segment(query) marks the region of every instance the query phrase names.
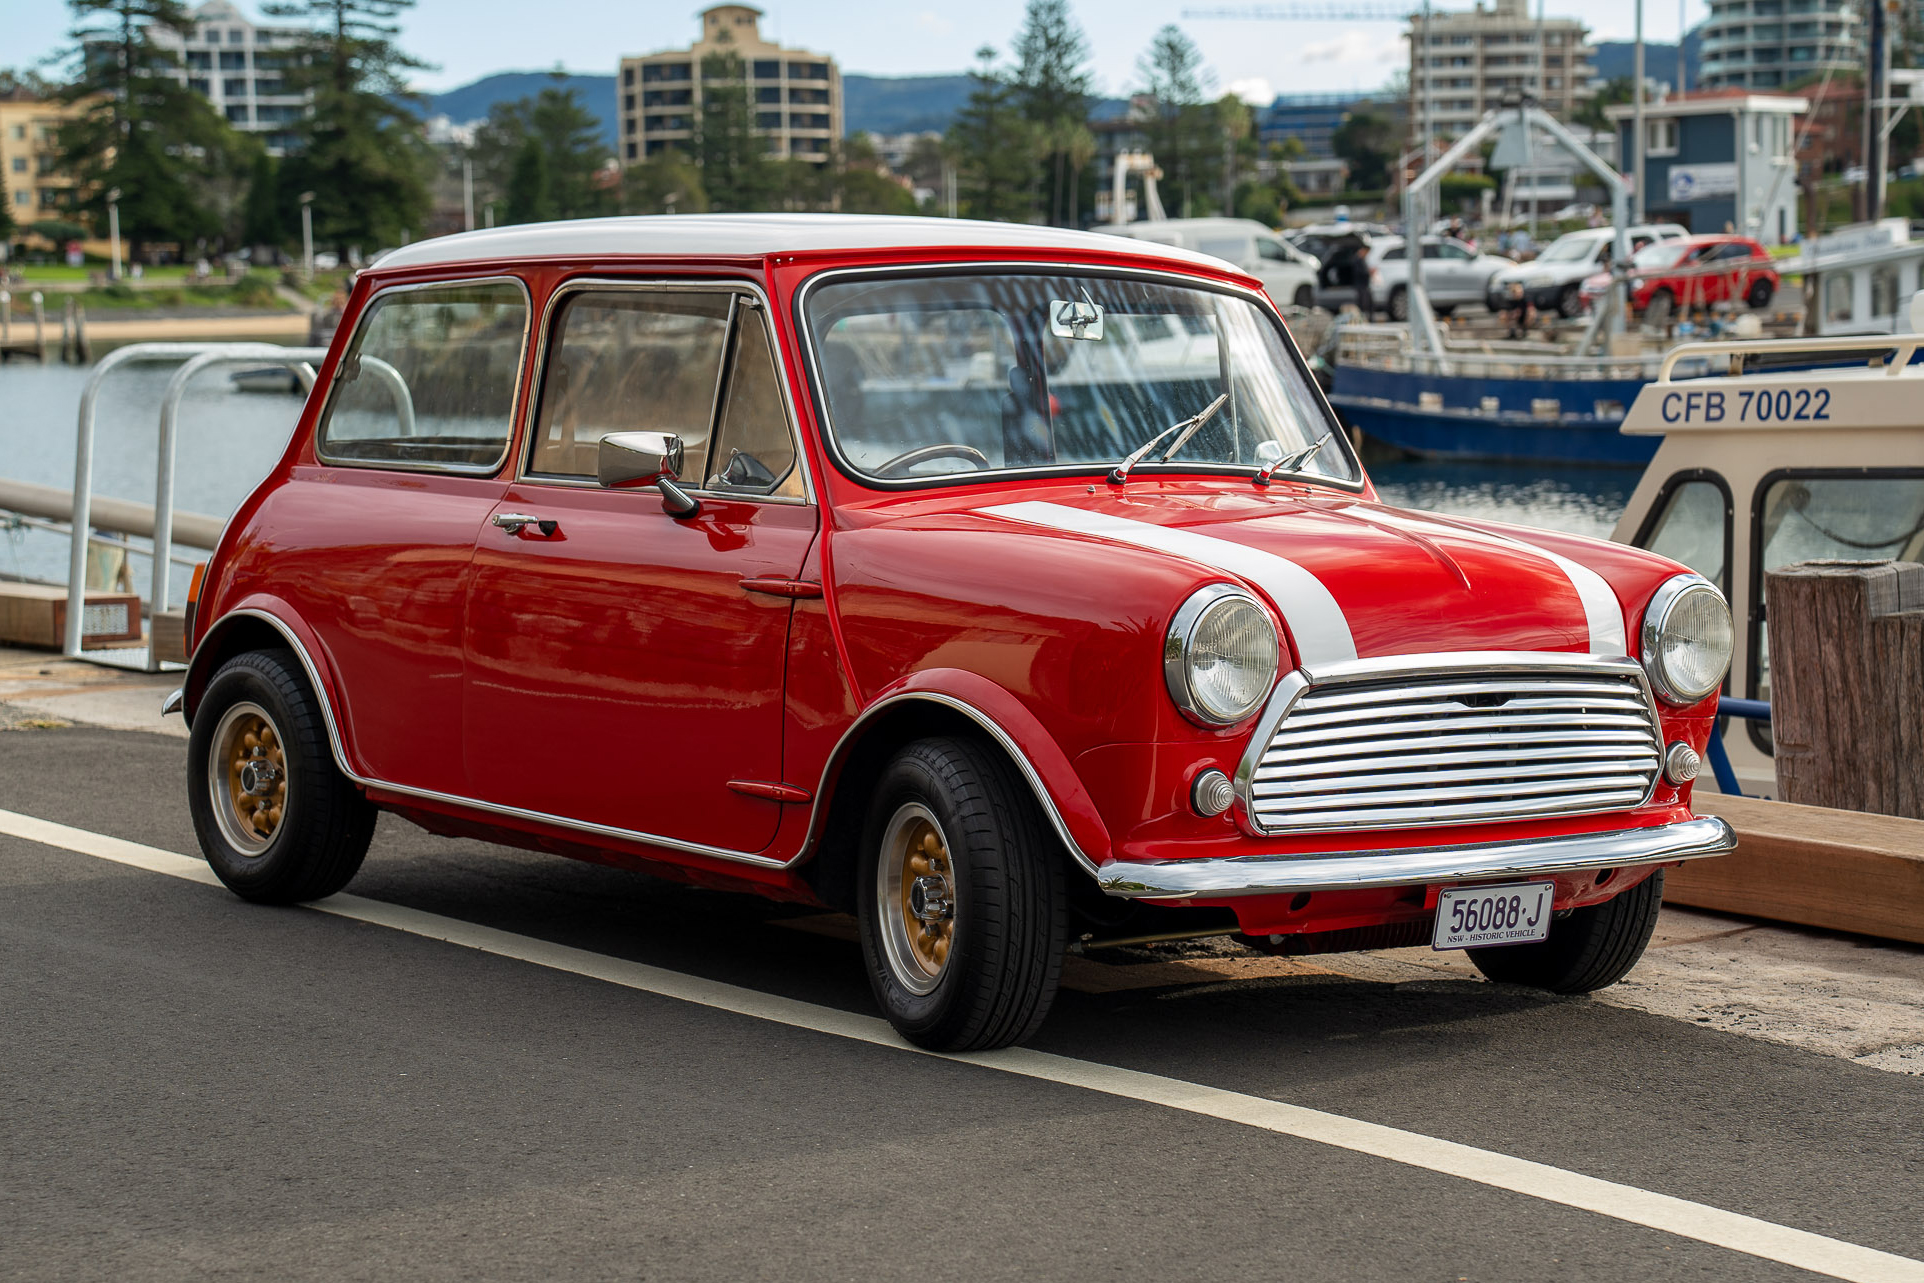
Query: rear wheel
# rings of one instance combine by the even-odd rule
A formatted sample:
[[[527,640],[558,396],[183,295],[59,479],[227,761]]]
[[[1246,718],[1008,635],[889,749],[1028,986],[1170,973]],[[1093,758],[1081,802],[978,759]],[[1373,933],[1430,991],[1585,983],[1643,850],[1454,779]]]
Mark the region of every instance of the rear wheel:
[[[1388,297],[1387,310],[1392,319],[1398,321],[1407,321],[1409,314],[1409,302],[1407,288],[1399,286],[1393,289]]]
[[[1662,870],[1605,903],[1575,910],[1567,917],[1553,923],[1547,940],[1530,944],[1469,949],[1469,958],[1485,976],[1494,981],[1525,985],[1565,994],[1587,993],[1614,984],[1630,971],[1640,959],[1651,937],[1661,904],[1664,875]]]
[[[1564,287],[1558,295],[1556,309],[1560,315],[1566,318],[1575,318],[1582,310],[1580,284],[1573,283]]]
[[[1001,758],[968,739],[938,738],[913,743],[898,755],[880,778],[865,831],[859,895],[862,946],[872,988],[889,1022],[908,1040],[933,1051],[996,1049],[1023,1040],[1039,1027],[1055,994],[1067,941],[1066,892],[1057,844],[1026,787]]]
[[[1757,279],[1751,284],[1746,294],[1747,305],[1754,310],[1760,310],[1768,306],[1774,295],[1774,288],[1768,279]]]
[[[267,903],[291,903],[321,898],[341,890],[359,869],[372,837],[377,811],[338,769],[330,753],[323,713],[294,657],[285,651],[249,652],[231,659],[215,673],[196,712],[189,747],[189,808],[203,853],[221,881],[242,898]]]
[[[1300,285],[1295,291],[1293,298],[1293,305],[1299,308],[1306,309],[1313,307],[1315,300],[1314,289],[1308,285]]]

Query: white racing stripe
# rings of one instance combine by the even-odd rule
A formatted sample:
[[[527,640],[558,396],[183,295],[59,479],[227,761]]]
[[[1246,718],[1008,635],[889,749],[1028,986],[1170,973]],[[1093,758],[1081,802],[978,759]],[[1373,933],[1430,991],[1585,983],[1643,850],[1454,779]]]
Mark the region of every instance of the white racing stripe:
[[[1452,1176],[1856,1283],[1924,1283],[1923,1262],[1675,1197],[1380,1124],[1143,1072],[1019,1048],[942,1058],[1239,1124]],[[880,1019],[670,971],[391,904],[342,894],[309,906],[318,911],[756,1019],[919,1054]],[[0,809],[0,833],[201,884],[219,885],[209,867],[198,859]]]
[[[1328,588],[1311,571],[1285,558],[1239,543],[1196,532],[1044,502],[1025,502],[978,509],[984,514],[1163,551],[1235,574],[1263,589],[1283,614],[1301,664],[1312,668],[1357,659],[1357,652],[1347,619]]]
[[[1612,657],[1629,656],[1622,607],[1608,581],[1595,570],[1527,541],[1445,522],[1423,520],[1371,508],[1358,513],[1363,520],[1431,536],[1441,530],[1453,537],[1511,550],[1518,550],[1550,560],[1568,579],[1583,605],[1590,636],[1591,654]]]

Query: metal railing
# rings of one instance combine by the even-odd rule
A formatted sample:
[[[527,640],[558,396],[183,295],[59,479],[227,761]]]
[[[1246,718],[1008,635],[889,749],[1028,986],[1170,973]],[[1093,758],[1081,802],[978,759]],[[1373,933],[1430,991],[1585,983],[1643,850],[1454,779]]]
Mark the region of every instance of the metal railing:
[[[262,343],[138,343],[112,351],[97,363],[82,391],[78,415],[71,520],[73,532],[62,652],[70,658],[86,658],[82,646],[88,540],[83,536],[90,531],[98,394],[110,373],[124,365],[182,360],[183,366],[168,383],[160,413],[153,537],[151,609],[156,615],[166,609],[171,577],[175,458],[179,405],[193,376],[210,367],[225,364],[280,365],[292,370],[310,392],[316,377],[315,364],[326,357],[327,348],[291,348]],[[149,646],[145,668],[152,673],[160,668]]]
[[[1919,347],[1924,345],[1924,334],[1911,333],[1887,336],[1861,335],[1776,339],[1720,340],[1679,345],[1665,354],[1655,381],[1669,382],[1675,366],[1685,359],[1709,360],[1713,358],[1767,353],[1773,355],[1813,355],[1887,352],[1892,354],[1885,364],[1884,374],[1895,377],[1908,368]]]

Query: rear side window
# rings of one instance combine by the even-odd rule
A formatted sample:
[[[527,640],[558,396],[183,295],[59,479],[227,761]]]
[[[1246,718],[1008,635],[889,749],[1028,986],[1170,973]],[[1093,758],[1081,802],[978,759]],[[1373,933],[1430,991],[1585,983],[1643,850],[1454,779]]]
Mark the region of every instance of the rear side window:
[[[356,335],[336,371],[317,441],[317,455],[329,464],[486,473],[500,467],[511,434],[514,404],[527,329],[528,305],[525,289],[516,281],[496,280],[395,290],[377,296],[363,314]]]

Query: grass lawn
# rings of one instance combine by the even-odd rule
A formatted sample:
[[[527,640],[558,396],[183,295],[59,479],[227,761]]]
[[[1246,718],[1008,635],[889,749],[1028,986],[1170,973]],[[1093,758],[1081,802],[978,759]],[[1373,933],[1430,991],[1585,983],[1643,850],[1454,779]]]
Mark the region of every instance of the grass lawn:
[[[184,306],[244,307],[269,311],[286,311],[290,305],[273,292],[274,273],[263,271],[253,273],[234,285],[176,285],[158,288],[133,289],[122,286],[89,289],[72,296],[90,310],[125,313]]]
[[[70,267],[64,264],[52,264],[17,266],[13,269],[24,277],[27,285],[85,282],[95,274],[106,275],[109,264],[90,261],[79,267]],[[192,266],[186,263],[155,267],[143,267],[143,280],[182,280],[191,273]]]

